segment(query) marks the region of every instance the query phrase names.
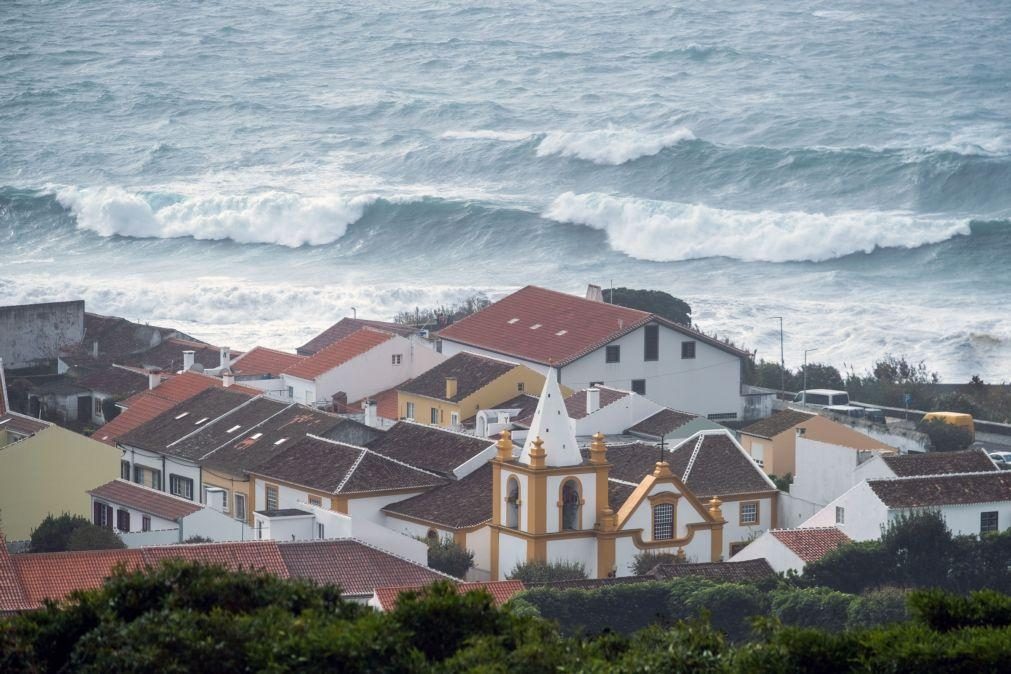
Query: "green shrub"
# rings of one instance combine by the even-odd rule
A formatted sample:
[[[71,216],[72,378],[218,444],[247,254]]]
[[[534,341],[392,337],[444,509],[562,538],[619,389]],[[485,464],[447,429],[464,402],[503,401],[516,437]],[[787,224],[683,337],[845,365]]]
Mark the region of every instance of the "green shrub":
[[[854,596],[825,588],[805,588],[799,589],[779,590],[771,594],[771,613],[784,624],[800,627],[811,627],[829,631],[839,631],[846,628],[849,610]]]
[[[953,425],[938,419],[934,419],[924,423],[920,423],[917,428],[928,436],[935,451],[944,452],[960,451],[969,447],[973,441],[973,436],[970,431],[962,427]]]
[[[114,549],[122,549],[126,546],[117,534],[110,529],[91,524],[79,527],[72,532],[67,542],[67,550],[76,551]]]
[[[907,606],[907,592],[897,588],[883,588],[854,598],[849,607],[846,624],[848,629],[862,629],[906,621],[910,618]]]
[[[507,578],[521,581],[525,584],[533,584],[572,580],[584,580],[588,578],[584,565],[579,562],[560,561],[556,562],[549,562],[534,560],[516,566]]]
[[[939,590],[913,592],[909,598],[909,605],[916,620],[937,631],[948,631],[973,627],[1011,627],[1011,597],[992,590],[983,590],[971,593],[968,597],[947,594]]]
[[[755,588],[747,585],[727,583],[703,589],[693,594],[686,603],[687,607],[697,615],[708,615],[713,627],[725,633],[732,641],[742,641],[751,634],[751,618],[763,615],[769,610],[765,596]]]
[[[30,551],[35,552],[56,552],[68,550],[69,540],[74,531],[81,527],[92,526],[91,522],[82,516],[64,513],[58,516],[47,515],[39,525],[32,531],[30,539]]]
[[[442,572],[458,578],[464,578],[466,574],[474,565],[474,553],[457,545],[452,538],[446,537],[440,539],[434,537],[426,539],[428,546],[428,566]]]

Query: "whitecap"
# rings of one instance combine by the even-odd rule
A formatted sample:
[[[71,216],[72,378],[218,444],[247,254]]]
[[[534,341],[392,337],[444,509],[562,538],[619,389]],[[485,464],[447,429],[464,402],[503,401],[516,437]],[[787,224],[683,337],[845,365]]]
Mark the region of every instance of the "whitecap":
[[[969,220],[935,219],[903,212],[853,211],[829,214],[822,213],[726,210],[704,205],[626,198],[597,193],[581,194],[567,192],[555,198],[543,215],[555,221],[583,225],[606,232],[611,247],[634,258],[653,261],[675,261],[712,257],[726,257],[749,261],[785,262],[792,261],[822,261],[858,252],[871,252],[876,248],[899,247],[911,248],[971,233]]]
[[[619,165],[642,157],[654,155],[666,148],[681,142],[695,139],[694,135],[689,129],[682,127],[663,133],[645,133],[633,130],[609,127],[605,129],[582,132],[555,131],[547,134],[541,141],[536,150],[537,156],[541,157],[553,155],[576,158],[604,165]]]
[[[534,135],[528,132],[501,131],[482,129],[476,130],[449,130],[440,135],[443,140],[488,140],[508,142],[524,141],[530,138]]]

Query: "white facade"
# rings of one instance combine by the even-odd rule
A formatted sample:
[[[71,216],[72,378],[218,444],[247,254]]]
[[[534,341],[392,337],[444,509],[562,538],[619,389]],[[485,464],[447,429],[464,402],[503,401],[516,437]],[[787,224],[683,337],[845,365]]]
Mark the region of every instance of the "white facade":
[[[349,403],[385,391],[419,375],[442,362],[446,358],[435,351],[419,338],[407,338],[396,335],[361,354],[321,374],[311,381],[287,374],[282,374],[284,385],[283,395],[290,401],[305,404],[311,404],[329,402],[335,393],[344,392]]]
[[[630,392],[626,396],[607,405],[599,408],[583,417],[574,420],[575,426],[575,432],[577,436],[590,436],[599,431],[606,436],[622,434],[625,430],[646,418],[664,409],[665,407],[643,396]]]
[[[814,440],[798,435],[795,447],[795,463],[796,469],[793,483],[790,487],[790,494],[795,497],[815,504],[824,505],[838,497],[864,478],[857,476],[860,466],[882,453],[893,453],[870,450],[859,450],[844,446]],[[884,461],[877,461],[884,466]]]
[[[92,503],[100,503],[113,507],[112,520],[113,530],[117,533],[127,546],[132,548],[144,546],[183,542],[190,537],[199,536],[217,542],[249,540],[253,538],[253,530],[243,522],[238,521],[210,508],[203,508],[182,518],[178,521],[164,518],[138,509],[101,498],[92,496]],[[118,530],[118,514],[122,510],[130,515],[129,531]],[[148,525],[145,532],[145,517]]]
[[[796,554],[769,532],[765,532],[729,560],[733,562],[745,561],[764,558],[776,573],[785,573],[791,570],[798,573],[802,572],[806,563]]]

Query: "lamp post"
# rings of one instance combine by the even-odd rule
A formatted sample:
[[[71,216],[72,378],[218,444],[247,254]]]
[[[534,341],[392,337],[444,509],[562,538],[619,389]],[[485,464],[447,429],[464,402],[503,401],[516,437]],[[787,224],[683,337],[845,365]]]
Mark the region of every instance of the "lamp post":
[[[808,353],[818,350],[817,348],[813,348],[804,350],[803,381],[804,382],[803,387],[802,400],[803,404],[806,404],[807,378],[807,357]]]
[[[784,349],[783,326],[783,317],[780,316],[772,317],[779,320],[781,355],[781,393],[785,395],[785,362]]]

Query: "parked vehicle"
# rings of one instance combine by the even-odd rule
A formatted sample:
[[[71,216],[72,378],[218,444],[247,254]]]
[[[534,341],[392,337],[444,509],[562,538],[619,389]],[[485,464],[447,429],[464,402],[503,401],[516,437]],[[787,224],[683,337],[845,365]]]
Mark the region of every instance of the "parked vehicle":
[[[999,468],[1006,470],[1011,470],[1011,452],[1005,452],[999,451],[989,453],[990,457]]]
[[[929,412],[921,419],[921,424],[926,424],[935,421],[941,421],[948,424],[965,428],[971,435],[974,440],[975,436],[973,417],[969,414],[965,413],[947,412]]]
[[[865,408],[849,405],[831,405],[825,407],[826,410],[850,417],[855,418],[863,418],[865,415]]]
[[[870,421],[882,423],[886,423],[886,419],[883,410],[876,408],[864,408],[864,418]]]
[[[824,389],[809,389],[796,394],[793,402],[821,407],[840,406],[848,406],[850,401],[847,391]]]

